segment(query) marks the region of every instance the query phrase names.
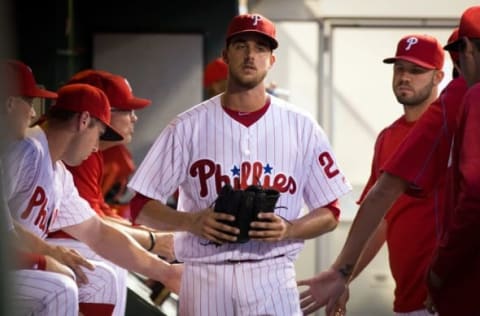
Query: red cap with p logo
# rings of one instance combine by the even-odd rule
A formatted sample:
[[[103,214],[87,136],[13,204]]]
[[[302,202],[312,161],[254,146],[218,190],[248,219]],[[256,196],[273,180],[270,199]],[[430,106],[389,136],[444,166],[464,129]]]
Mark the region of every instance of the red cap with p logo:
[[[264,36],[270,41],[272,50],[278,48],[278,43],[276,39],[276,30],[275,26],[272,21],[263,16],[259,14],[242,14],[234,17],[230,23],[227,32],[226,40],[227,42],[234,36],[240,34],[249,32],[256,33],[260,34]]]
[[[428,69],[436,69],[440,70],[443,68],[444,60],[444,52],[441,45],[434,37],[427,35],[420,35],[414,34],[410,35],[404,36],[398,43],[395,57],[386,58],[382,61],[385,63],[393,63],[397,60],[402,60],[407,61]]]

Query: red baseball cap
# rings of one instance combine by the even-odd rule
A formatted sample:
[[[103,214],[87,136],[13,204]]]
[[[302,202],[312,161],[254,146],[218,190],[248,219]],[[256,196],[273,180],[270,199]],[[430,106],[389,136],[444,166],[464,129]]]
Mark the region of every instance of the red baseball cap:
[[[53,99],[57,98],[57,93],[43,89],[39,88],[37,85],[31,68],[22,62],[15,60],[7,60],[2,63],[3,70],[3,74],[7,80],[7,87],[6,89],[7,95],[16,96],[33,97],[37,97]]]
[[[455,28],[450,36],[447,41],[447,45],[448,45],[458,40],[459,36],[458,37],[459,27]],[[454,51],[449,51],[450,56],[453,62],[458,64],[459,62],[459,57],[458,52]]]
[[[134,110],[143,108],[151,104],[151,100],[139,98],[134,96],[131,87],[126,78],[105,71],[89,69],[80,72],[74,75],[66,84],[79,83],[85,83],[96,87],[102,90],[108,97],[111,107],[123,110]]]
[[[398,43],[395,57],[386,58],[382,61],[388,64],[393,63],[397,60],[404,60],[428,69],[436,69],[440,70],[443,68],[444,60],[444,52],[441,45],[434,37],[427,35],[412,34],[403,37]]]
[[[242,14],[234,17],[228,26],[226,39],[227,43],[233,36],[244,33],[251,32],[260,34],[268,38],[271,44],[271,48],[275,50],[278,46],[278,43],[276,39],[276,30],[275,26],[272,21],[263,16],[259,14]]]
[[[460,47],[460,43],[461,43],[464,37],[471,38],[480,38],[480,6],[474,6],[469,8],[463,13],[461,17],[460,22],[458,33],[458,39],[450,43],[443,48],[449,51],[453,50],[454,51],[458,51]]]
[[[216,58],[208,64],[205,68],[203,81],[204,87],[208,87],[209,86],[215,82],[222,80],[226,80],[228,76],[228,67],[226,63],[224,62],[222,58]]]
[[[49,108],[53,111],[60,109],[76,112],[82,112],[86,111],[106,125],[106,132],[99,138],[103,140],[116,141],[123,140],[123,136],[110,126],[111,112],[110,105],[107,97],[103,91],[93,86],[86,84],[77,83],[65,85],[58,90],[58,97],[55,104]]]

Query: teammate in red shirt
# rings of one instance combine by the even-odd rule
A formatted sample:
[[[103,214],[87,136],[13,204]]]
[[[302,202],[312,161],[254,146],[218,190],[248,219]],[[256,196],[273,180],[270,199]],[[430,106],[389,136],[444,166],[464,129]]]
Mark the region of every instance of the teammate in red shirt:
[[[376,183],[362,202],[343,249],[331,268],[310,279],[300,281],[298,285],[306,285],[310,287],[302,293],[303,305],[304,310],[315,310],[326,304],[329,312],[335,312],[337,301],[351,276],[352,271],[369,237],[374,232],[382,218],[394,202],[404,193],[415,196],[438,195],[445,183],[448,157],[456,121],[462,99],[467,89],[465,80],[461,77],[453,79],[442,92],[440,96],[428,109],[417,122],[412,130],[395,152],[381,169],[382,173],[379,176]],[[444,204],[442,198],[437,197],[440,208]],[[443,230],[441,223],[436,230],[437,234]],[[449,41],[454,40],[455,31],[452,37]],[[455,65],[457,60],[453,59]]]
[[[394,310],[397,314],[409,313],[415,311],[427,314],[423,304],[427,296],[427,291],[424,281],[424,275],[436,242],[439,211],[434,195],[424,199],[411,197],[404,195],[398,199],[381,222],[373,238],[369,242],[356,270],[360,270],[371,261],[385,241],[387,242],[390,266],[396,285],[395,291]],[[438,97],[438,85],[444,77],[442,71],[444,56],[443,49],[435,38],[424,35],[408,35],[399,40],[396,57],[385,59],[385,63],[394,63],[393,88],[398,101],[403,105],[404,114],[392,124],[383,130],[377,138],[370,177],[359,200],[360,204],[376,181],[380,173],[381,167],[395,152],[398,146],[411,130],[416,122],[432,102]]]
[[[450,51],[457,51],[459,55],[459,60],[462,73],[469,87],[462,104],[459,115],[449,162],[451,176],[448,182],[450,197],[447,201],[447,213],[449,217],[443,237],[434,257],[428,279],[429,286],[435,306],[441,315],[480,315],[477,299],[480,286],[480,236],[479,232],[480,224],[480,149],[478,137],[480,130],[480,6],[469,7],[462,15],[458,33],[459,39],[444,48]]]

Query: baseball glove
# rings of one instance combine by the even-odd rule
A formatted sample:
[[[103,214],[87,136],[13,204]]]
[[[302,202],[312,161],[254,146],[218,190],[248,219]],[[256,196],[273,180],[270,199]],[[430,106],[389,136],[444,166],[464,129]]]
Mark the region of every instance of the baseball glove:
[[[257,216],[259,212],[273,212],[280,195],[278,191],[273,189],[265,189],[260,186],[250,186],[243,190],[234,190],[230,184],[226,184],[222,188],[215,202],[214,211],[225,213],[235,216],[235,221],[231,222],[221,221],[225,224],[239,228],[240,232],[237,238],[237,243],[246,243],[249,239],[248,232],[250,229],[250,223],[253,221],[259,221]]]

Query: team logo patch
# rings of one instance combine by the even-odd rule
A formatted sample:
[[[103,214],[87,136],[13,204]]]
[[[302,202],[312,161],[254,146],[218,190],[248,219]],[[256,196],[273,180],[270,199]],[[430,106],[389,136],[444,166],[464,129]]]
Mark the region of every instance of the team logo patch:
[[[261,20],[262,19],[261,16],[257,15],[252,15],[252,20],[253,20],[252,24],[253,26],[257,26],[258,24]]]
[[[418,42],[418,38],[414,37],[409,37],[406,41],[407,45],[405,49],[407,51],[411,49],[412,47],[413,46],[417,44]]]
[[[217,194],[225,184],[229,184],[236,189],[244,189],[251,185],[260,185],[265,188],[270,188],[275,189],[280,192],[294,194],[297,188],[297,184],[294,178],[282,172],[275,172],[274,168],[271,164],[258,161],[253,162],[247,161],[234,165],[228,170],[229,174],[222,171],[222,166],[209,159],[200,159],[192,164],[189,170],[190,176],[197,179],[200,185],[200,196],[205,197],[209,194],[208,189],[207,181],[211,180],[215,181]]]

